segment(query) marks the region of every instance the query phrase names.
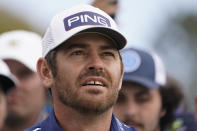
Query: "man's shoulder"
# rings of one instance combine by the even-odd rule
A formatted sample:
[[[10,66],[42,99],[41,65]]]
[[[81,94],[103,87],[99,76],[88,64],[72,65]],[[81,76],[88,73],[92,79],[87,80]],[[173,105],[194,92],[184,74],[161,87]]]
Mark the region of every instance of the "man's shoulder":
[[[135,128],[131,126],[129,126],[119,121],[118,123],[121,131],[137,131],[136,128]]]
[[[40,123],[38,124],[33,126],[23,131],[42,131],[42,129],[40,125]]]
[[[38,123],[31,127],[25,130],[26,131],[62,131],[62,130],[57,123],[54,115],[54,111],[52,111],[48,116],[46,119],[39,123]]]
[[[137,131],[134,127],[130,126],[129,126],[125,124],[120,121],[119,121],[113,114],[112,119],[111,131]]]
[[[47,122],[48,124],[50,123],[46,121],[48,121],[48,119],[45,119],[45,120],[41,122],[36,124],[29,128],[23,131],[48,131],[44,128],[47,126]]]

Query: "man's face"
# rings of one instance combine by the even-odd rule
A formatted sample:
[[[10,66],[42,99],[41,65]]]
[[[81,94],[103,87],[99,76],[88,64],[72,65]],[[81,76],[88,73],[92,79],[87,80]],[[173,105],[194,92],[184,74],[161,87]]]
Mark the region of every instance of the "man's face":
[[[37,74],[31,71],[31,70],[21,63],[15,60],[9,59],[5,60],[5,61],[8,65],[12,73],[14,74],[18,81],[17,86],[18,87],[9,92],[7,99],[8,115],[8,122],[9,120],[18,119],[18,121],[21,117],[21,121],[24,118],[31,118],[33,119],[37,114],[38,116],[40,112],[44,105],[45,99],[45,93],[44,89],[41,85],[41,83]]]
[[[7,113],[6,108],[6,98],[4,93],[1,89],[2,88],[3,88],[0,83],[0,129],[0,131],[3,125],[4,121],[4,120],[6,116]]]
[[[139,85],[131,83],[123,82],[123,85],[121,90],[119,94],[118,100],[115,106],[114,107],[114,113],[120,121],[121,121],[128,125],[132,125],[137,128],[138,131],[155,131],[158,129],[160,117],[165,113],[162,110],[161,97],[158,89],[150,90],[149,89]]]
[[[80,112],[87,113],[87,112],[91,113],[102,113],[113,106],[118,96],[118,91],[120,90],[122,77],[122,63],[120,59],[119,53],[115,47],[111,40],[101,35],[93,33],[85,33],[74,36],[70,39],[59,48],[57,54],[56,59],[57,75],[54,79],[55,83],[55,89],[52,88],[53,97],[57,96],[59,100],[65,105],[71,107],[76,110]]]

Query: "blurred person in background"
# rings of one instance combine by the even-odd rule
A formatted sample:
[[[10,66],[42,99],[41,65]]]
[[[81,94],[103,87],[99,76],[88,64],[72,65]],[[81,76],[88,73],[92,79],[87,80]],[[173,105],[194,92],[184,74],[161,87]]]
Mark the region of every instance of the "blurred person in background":
[[[15,80],[13,75],[11,73],[7,65],[1,60],[0,61],[0,131],[1,131],[4,123],[4,121],[6,117],[7,113],[6,100],[6,96],[8,92],[9,91],[15,87],[15,84],[16,80]]]
[[[125,73],[123,79],[122,89],[120,91],[119,96],[117,102],[114,107],[114,113],[120,121],[124,122],[125,124],[134,126],[139,131],[163,131],[170,126],[174,119],[174,110],[180,102],[181,98],[181,94],[178,94],[178,98],[172,101],[170,99],[175,99],[174,93],[171,93],[172,89],[165,87],[166,83],[166,74],[164,66],[159,56],[154,53],[134,48],[130,48],[122,51],[122,57],[124,64],[125,69]]]
[[[109,15],[115,20],[116,18],[117,13],[119,9],[119,5],[118,0],[93,0],[92,5],[104,11]]]
[[[167,101],[174,101],[175,104],[176,102],[181,100],[181,101],[177,108],[174,112],[174,114],[176,118],[173,122],[169,129],[169,131],[197,131],[197,125],[195,119],[194,113],[190,111],[185,110],[184,103],[185,103],[184,99],[184,95],[181,89],[183,89],[183,87],[181,83],[176,79],[173,76],[169,75],[168,75],[167,79],[167,83],[166,87],[169,89],[169,93],[166,96]],[[175,105],[169,104],[166,106],[171,107]]]
[[[195,117],[197,123],[197,97],[196,95],[195,102]]]
[[[3,127],[3,131],[21,131],[24,129],[29,127],[39,121],[42,117],[43,110],[46,102],[46,93],[45,89],[42,85],[40,80],[36,72],[36,63],[38,59],[41,55],[41,37],[37,34],[32,32],[21,30],[16,30],[14,31],[7,32],[0,35],[0,58],[6,62],[9,67],[11,72],[16,78],[18,82],[17,86],[14,90],[10,91],[7,97],[7,116]]]

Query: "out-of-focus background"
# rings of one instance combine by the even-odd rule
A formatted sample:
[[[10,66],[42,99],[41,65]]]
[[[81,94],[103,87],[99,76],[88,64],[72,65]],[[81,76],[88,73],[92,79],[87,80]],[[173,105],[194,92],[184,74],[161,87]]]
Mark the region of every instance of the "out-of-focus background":
[[[163,60],[168,72],[176,77],[183,85],[183,90],[186,96],[186,109],[193,111],[194,102],[194,98],[197,94],[197,24],[197,0],[119,0],[119,4],[120,8],[116,19],[119,25],[120,29],[127,38],[128,39],[128,43],[127,47],[135,46],[140,48],[151,49],[155,51],[160,55]],[[92,0],[20,0],[0,0],[0,33],[15,29],[24,29],[34,31],[42,35],[43,35],[52,17],[57,13],[72,6],[85,3],[91,4]]]

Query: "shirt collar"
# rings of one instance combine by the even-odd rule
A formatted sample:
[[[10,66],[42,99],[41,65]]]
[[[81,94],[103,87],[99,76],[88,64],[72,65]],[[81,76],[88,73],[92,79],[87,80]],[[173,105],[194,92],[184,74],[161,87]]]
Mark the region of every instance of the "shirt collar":
[[[48,123],[50,127],[50,131],[62,131],[62,130],[57,122],[57,120],[56,120],[54,111],[53,110],[49,116],[49,122],[51,123]],[[112,119],[110,129],[110,131],[124,131],[124,128],[122,123],[112,114]]]

